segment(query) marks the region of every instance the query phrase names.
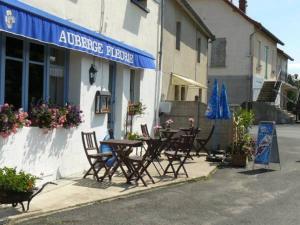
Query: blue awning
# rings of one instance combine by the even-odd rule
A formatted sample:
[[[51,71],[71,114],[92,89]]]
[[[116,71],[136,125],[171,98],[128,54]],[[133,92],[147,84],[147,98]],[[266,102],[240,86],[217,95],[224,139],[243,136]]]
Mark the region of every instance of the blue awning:
[[[151,54],[107,37],[65,20],[28,5],[16,0],[0,0],[0,13],[1,17],[0,24],[0,30],[43,42],[70,49],[87,53],[99,57],[111,60],[137,68],[144,68],[155,69],[155,59]]]

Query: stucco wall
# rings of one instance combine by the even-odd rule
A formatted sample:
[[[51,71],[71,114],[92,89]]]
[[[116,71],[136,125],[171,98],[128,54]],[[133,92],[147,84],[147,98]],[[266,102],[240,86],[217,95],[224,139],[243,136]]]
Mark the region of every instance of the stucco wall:
[[[254,44],[253,55],[253,71],[256,76],[261,76],[259,77],[264,78],[265,80],[276,80],[277,72],[276,66],[277,62],[277,43],[268,38],[262,33],[259,30],[254,36],[253,40]],[[260,63],[258,60],[259,56],[259,41],[261,44],[261,59]],[[265,49],[266,45],[269,48],[268,53],[268,61],[266,64],[266,54]],[[267,66],[267,78],[265,79],[265,76],[266,68]]]
[[[195,23],[176,1],[170,0],[166,0],[164,10],[165,15],[164,18],[163,51],[163,71],[162,94],[166,100],[174,100],[174,87],[171,81],[171,72],[191,79],[205,85],[207,84],[207,52],[208,38],[201,33]],[[181,39],[180,50],[176,50],[176,21],[181,22]],[[187,100],[194,100],[195,96],[199,94],[199,89],[195,89],[189,88],[188,91]],[[200,63],[197,62],[197,38],[201,38],[201,56]],[[207,98],[206,89],[202,89],[202,102],[206,102]]]
[[[213,68],[209,67],[208,75],[219,76],[238,75],[249,76],[251,67],[250,62],[250,34],[254,32],[254,27],[240,15],[232,10],[227,4],[220,0],[188,0],[196,11],[216,37],[217,38],[226,38],[226,67],[218,68]],[[209,56],[208,58],[210,66],[211,53],[211,48],[209,48]]]
[[[70,102],[78,104],[84,113],[84,122],[76,129],[67,130],[57,129],[44,134],[40,128],[23,128],[16,134],[11,136],[7,139],[0,138],[0,167],[7,166],[23,169],[47,180],[52,180],[82,172],[88,168],[87,160],[82,146],[81,131],[96,131],[98,141],[102,140],[107,131],[107,114],[99,115],[94,114],[94,101],[96,90],[108,90],[109,72],[109,61],[100,58],[96,58],[84,53],[70,51],[69,90],[68,96]],[[104,17],[103,33],[108,36],[147,51],[156,57],[158,38],[158,14],[159,6],[156,1],[148,0],[149,15],[127,0],[120,1],[116,0],[89,0],[88,5],[86,0],[42,0],[23,0],[27,3],[63,18],[79,24],[92,30],[99,31],[101,12],[101,2],[104,9]],[[125,120],[129,96],[130,68],[117,63],[116,82],[116,97],[115,134],[117,139],[123,137]],[[147,107],[145,115],[134,120],[134,131],[139,131],[141,122],[148,124],[149,130],[154,125],[156,70],[137,70],[141,74],[140,93],[140,99]],[[98,71],[95,83],[90,86],[88,74],[90,66],[94,63]]]
[[[159,14],[159,4],[154,0],[147,0],[147,8],[151,11],[148,14],[133,4],[132,4],[130,0],[52,0],[21,0],[21,1],[60,17],[85,27],[89,29],[103,34],[149,52],[156,56],[157,50],[157,38]]]

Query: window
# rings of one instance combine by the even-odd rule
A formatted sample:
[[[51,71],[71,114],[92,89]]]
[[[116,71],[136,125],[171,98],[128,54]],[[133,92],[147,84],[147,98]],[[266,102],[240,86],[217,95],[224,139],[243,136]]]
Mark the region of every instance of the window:
[[[197,62],[200,63],[201,61],[201,38],[198,38],[197,41]]]
[[[131,2],[147,13],[151,12],[150,11],[147,7],[147,0],[131,0]]]
[[[23,66],[24,60],[23,51],[24,45],[23,41],[15,38],[7,37],[6,42],[5,48],[6,46],[5,57],[5,84],[4,101],[15,106],[15,108],[22,108],[22,92],[23,70]]]
[[[180,90],[180,86],[179,85],[175,85],[174,90],[174,97],[175,101],[179,101],[180,99],[179,100]]]
[[[265,79],[268,79],[268,71],[269,57],[269,47],[267,46],[265,46]]]
[[[33,43],[29,43],[29,72],[28,76],[29,76],[28,97],[28,106],[35,105],[44,100],[44,80],[45,58],[45,46]]]
[[[176,49],[179,50],[180,50],[181,36],[181,22],[176,22]]]
[[[65,68],[66,62],[65,51],[60,49],[55,48],[51,48],[50,51],[50,56],[49,58],[50,62],[49,73],[50,79],[49,77],[50,82],[49,87],[49,102],[50,102],[56,105],[60,105],[60,106],[64,104],[64,92],[65,74],[66,66]]]
[[[258,41],[258,67],[262,66],[261,65],[261,41]]]
[[[181,86],[181,101],[185,101],[186,99],[186,90],[185,86]]]
[[[186,93],[187,91],[186,86],[180,85],[175,85],[174,88],[174,100],[177,101],[185,101],[186,99]]]
[[[140,77],[136,70],[130,70],[130,102],[132,103],[136,103],[140,102]]]
[[[212,42],[211,59],[211,67],[225,67],[226,65],[226,38],[218,38]]]
[[[66,90],[67,86],[65,77],[67,73],[66,62],[67,51],[62,49],[52,48],[46,45],[19,38],[9,35],[2,34],[1,43],[3,50],[1,55],[3,68],[0,74],[0,78],[3,88],[0,92],[0,104],[7,103],[14,105],[15,109],[22,108],[28,110],[32,104],[33,105],[50,100],[49,102],[59,105],[63,105],[66,99]]]

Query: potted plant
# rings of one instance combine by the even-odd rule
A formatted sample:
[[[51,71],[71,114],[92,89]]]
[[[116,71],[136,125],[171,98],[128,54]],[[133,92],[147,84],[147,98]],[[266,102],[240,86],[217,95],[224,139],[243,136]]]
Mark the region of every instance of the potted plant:
[[[165,121],[165,127],[166,129],[170,129],[171,128],[171,124],[172,124],[175,122],[171,119],[167,119],[169,120]]]
[[[141,102],[139,102],[135,104],[131,103],[128,104],[128,114],[131,115],[143,115],[145,112],[146,108],[145,104],[144,106]]]
[[[3,204],[13,204],[25,201],[27,201],[33,193],[34,191],[36,181],[36,177],[30,174],[26,173],[22,171],[18,172],[14,168],[10,168],[4,167],[5,168],[0,168],[0,203]]]
[[[129,132],[127,135],[127,139],[130,140],[138,140],[142,137],[137,133]]]
[[[52,182],[47,182],[39,189],[35,188],[37,177],[29,173],[22,171],[17,172],[15,168],[3,167],[5,168],[0,168],[0,204],[12,204],[13,207],[16,207],[19,203],[22,207],[24,213],[25,209],[23,202],[27,201],[27,212],[29,209],[29,205],[32,199],[43,190],[46,185],[51,184],[57,185]]]
[[[21,109],[17,110],[19,111],[14,111],[14,107],[13,106],[6,103],[4,105],[0,106],[0,136],[4,138],[6,138],[12,134],[15,134],[18,130],[19,129],[25,126],[30,126],[31,122],[28,119],[28,114]]]
[[[190,127],[190,128],[194,128],[194,124],[195,122],[194,117],[193,119],[192,117],[188,119]]]
[[[254,141],[252,137],[249,133],[249,129],[253,124],[254,119],[254,115],[252,111],[249,111],[242,109],[234,113],[233,119],[234,125],[234,135],[232,147],[232,165],[234,166],[245,167],[247,164],[248,159],[252,157],[254,145]]]

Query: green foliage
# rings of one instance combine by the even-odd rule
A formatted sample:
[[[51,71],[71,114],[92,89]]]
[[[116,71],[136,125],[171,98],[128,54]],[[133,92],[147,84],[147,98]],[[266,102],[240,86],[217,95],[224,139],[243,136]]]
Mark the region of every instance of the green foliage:
[[[130,140],[138,140],[142,137],[137,133],[128,133],[127,135],[127,139]]]
[[[234,139],[232,147],[232,153],[235,154],[246,154],[248,155],[253,153],[253,149],[255,145],[255,142],[253,138],[249,133],[249,128],[253,125],[254,119],[254,114],[252,111],[248,111],[244,109],[240,109],[234,113]]]
[[[129,104],[128,107],[128,111],[129,115],[142,115],[144,114],[147,107],[140,102],[136,103],[138,104]]]
[[[26,192],[31,191],[34,189],[37,177],[34,176],[30,174],[23,171],[17,172],[16,169],[12,168],[4,167],[5,168],[0,168],[0,191],[7,191],[22,192]]]
[[[234,120],[237,121],[238,125],[239,128],[247,130],[253,125],[254,120],[255,116],[252,110],[249,111],[244,109],[241,109],[234,113]]]

